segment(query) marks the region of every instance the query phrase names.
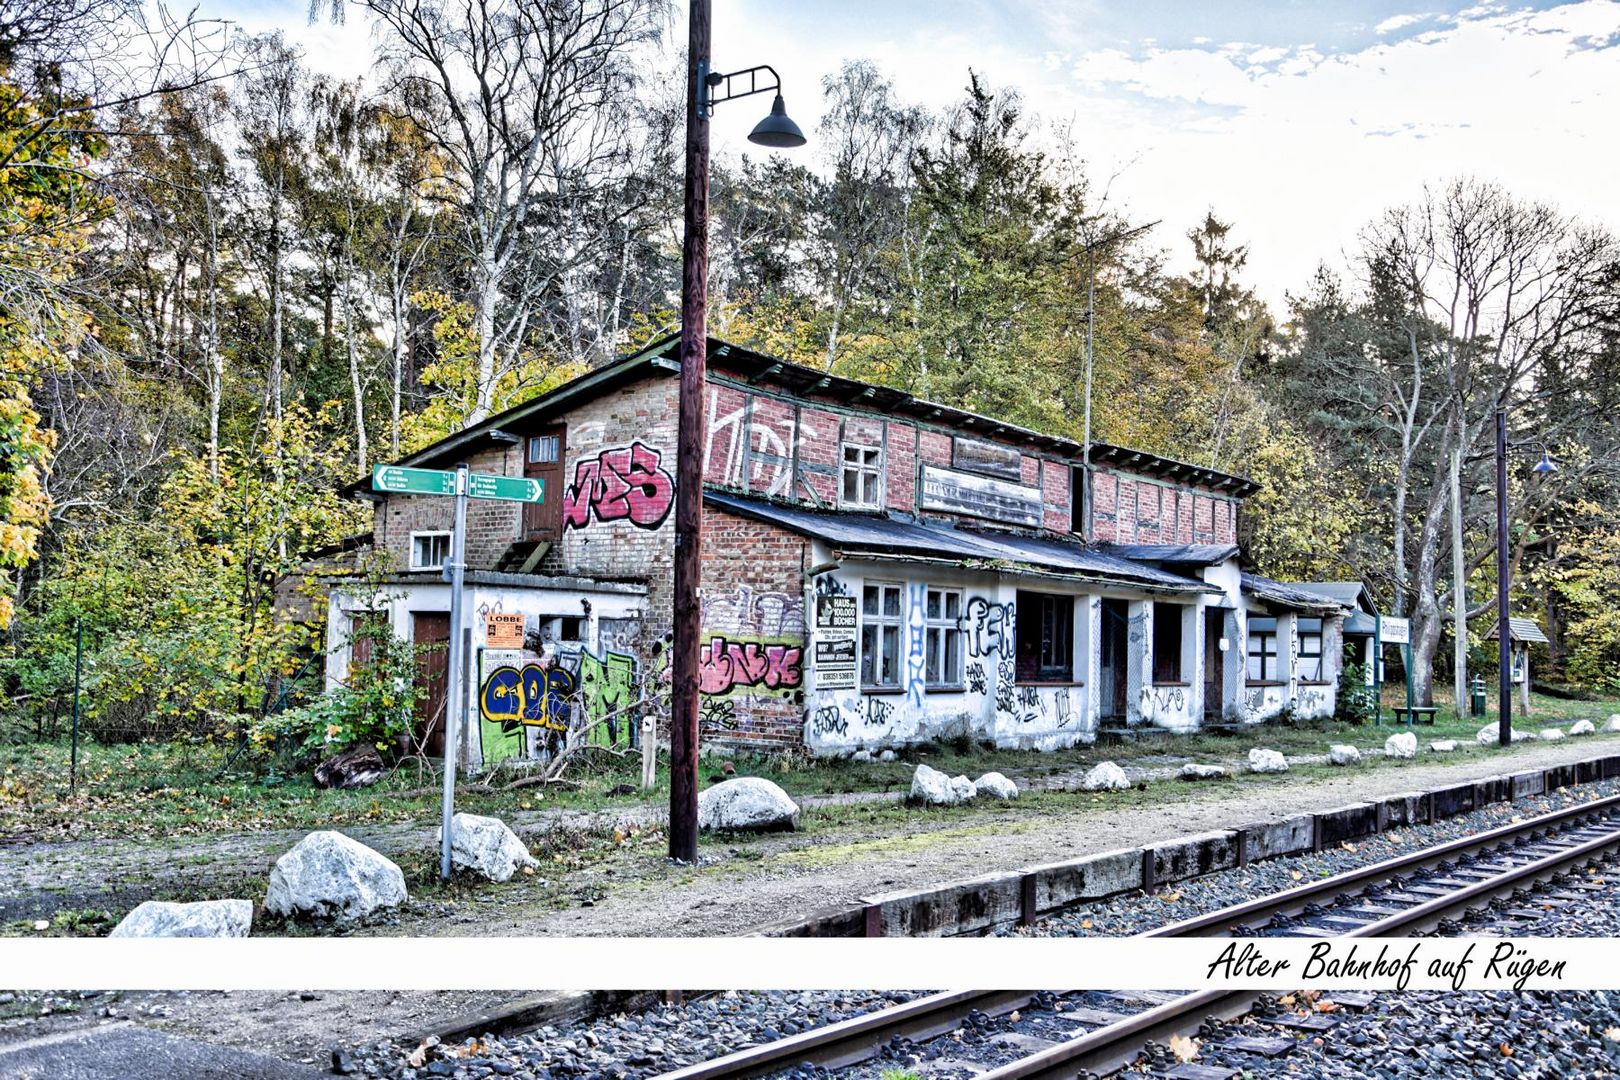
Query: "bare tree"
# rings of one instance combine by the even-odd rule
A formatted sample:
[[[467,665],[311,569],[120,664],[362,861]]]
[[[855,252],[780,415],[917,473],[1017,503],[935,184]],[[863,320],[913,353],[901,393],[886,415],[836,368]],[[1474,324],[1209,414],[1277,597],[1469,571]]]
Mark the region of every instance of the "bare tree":
[[[492,410],[496,385],[530,330],[540,298],[576,269],[589,263],[612,238],[617,214],[588,213],[582,203],[621,184],[633,160],[632,98],[635,86],[634,50],[653,42],[664,10],[663,0],[365,0],[387,29],[384,51],[398,97],[436,153],[448,164],[461,224],[479,352],[474,420]]]
[[[1444,553],[1449,460],[1454,448],[1467,455],[1488,446],[1495,410],[1534,400],[1548,365],[1559,353],[1581,348],[1592,331],[1605,276],[1618,256],[1614,238],[1602,230],[1586,227],[1544,204],[1517,200],[1493,184],[1460,179],[1427,193],[1420,203],[1388,212],[1365,235],[1365,263],[1376,290],[1397,300],[1391,320],[1405,340],[1405,358],[1387,377],[1379,414],[1400,443],[1391,503],[1396,611],[1413,617],[1414,684],[1421,701],[1431,701],[1432,667],[1451,594],[1439,590],[1438,571]],[[1545,487],[1521,492],[1517,514],[1532,518],[1553,497],[1554,489],[1580,478],[1572,471]],[[1484,461],[1474,458],[1469,488],[1489,488]],[[1473,556],[1474,566],[1486,559],[1490,546],[1483,543]],[[1542,437],[1554,441],[1560,432],[1543,429]]]

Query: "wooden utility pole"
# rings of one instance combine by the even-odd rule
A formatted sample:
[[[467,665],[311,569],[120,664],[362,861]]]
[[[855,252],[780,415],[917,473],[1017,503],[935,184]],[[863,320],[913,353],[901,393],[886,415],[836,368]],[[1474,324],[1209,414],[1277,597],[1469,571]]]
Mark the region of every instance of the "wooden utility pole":
[[[671,858],[688,863],[697,861],[697,816],[701,615],[700,611],[703,473],[706,428],[703,398],[706,376],[706,323],[708,259],[708,184],[709,122],[707,105],[711,14],[709,0],[690,0],[682,281],[680,374],[673,589],[671,748],[669,851]]]
[[[1464,703],[1467,692],[1467,629],[1466,622],[1467,600],[1464,568],[1462,501],[1460,481],[1461,449],[1456,447],[1451,454],[1450,470],[1452,505],[1452,518],[1454,622],[1454,704],[1459,721],[1466,715]]]

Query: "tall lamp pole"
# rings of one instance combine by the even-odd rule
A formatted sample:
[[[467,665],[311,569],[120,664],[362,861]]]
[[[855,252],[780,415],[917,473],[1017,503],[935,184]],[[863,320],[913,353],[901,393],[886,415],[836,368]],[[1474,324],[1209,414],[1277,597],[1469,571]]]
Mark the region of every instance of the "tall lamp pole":
[[[772,111],[747,137],[754,143],[785,149],[805,144],[805,136],[786,115],[776,71],[764,65],[729,74],[710,72],[711,0],[690,0],[684,197],[679,408],[673,590],[671,773],[669,852],[673,859],[688,863],[697,861],[697,821],[701,608],[701,543],[704,449],[707,437],[703,398],[706,375],[706,316],[707,310],[709,117],[716,102],[776,90]]]
[[[1508,500],[1507,467],[1508,453],[1512,446],[1507,437],[1507,406],[1499,406],[1496,411],[1496,444],[1495,448],[1497,539],[1496,559],[1497,579],[1497,627],[1499,670],[1498,684],[1499,702],[1499,746],[1506,747],[1511,744],[1511,626],[1509,620],[1510,573],[1508,549]],[[1557,468],[1544,450],[1541,461],[1533,467],[1533,473],[1545,475],[1555,472]]]

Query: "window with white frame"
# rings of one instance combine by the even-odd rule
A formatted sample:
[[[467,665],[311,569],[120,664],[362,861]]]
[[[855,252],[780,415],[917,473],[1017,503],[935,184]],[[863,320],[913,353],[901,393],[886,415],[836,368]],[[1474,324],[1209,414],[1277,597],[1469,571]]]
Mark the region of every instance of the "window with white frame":
[[[903,622],[902,605],[902,587],[898,583],[872,583],[863,585],[861,632],[861,682],[864,689],[890,689],[899,687],[901,664],[900,645]]]
[[[1247,682],[1274,682],[1279,680],[1280,674],[1277,646],[1276,619],[1249,618],[1248,622],[1247,641]]]
[[[414,533],[411,536],[411,556],[410,569],[415,570],[432,570],[441,569],[448,560],[450,554],[451,534],[447,531]]]
[[[960,623],[962,611],[962,593],[957,590],[928,588],[926,592],[925,613],[925,656],[926,660],[925,683],[928,688],[943,688],[960,687],[963,681],[962,654],[962,629]]]
[[[530,437],[528,441],[527,459],[530,464],[545,464],[557,462],[560,449],[560,438],[557,434]]]
[[[881,448],[852,443],[844,443],[842,447],[842,477],[840,505],[847,507],[877,509],[880,505],[881,477]]]
[[[1298,619],[1299,644],[1298,659],[1298,677],[1304,682],[1320,682],[1323,678],[1323,646],[1322,619]]]

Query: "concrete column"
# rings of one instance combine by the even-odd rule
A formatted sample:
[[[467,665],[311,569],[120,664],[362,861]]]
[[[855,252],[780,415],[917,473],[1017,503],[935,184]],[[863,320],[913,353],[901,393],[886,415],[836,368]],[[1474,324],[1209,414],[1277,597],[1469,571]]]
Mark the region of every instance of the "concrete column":
[[[1100,726],[1100,715],[1102,704],[1099,694],[1101,674],[1101,662],[1102,604],[1100,596],[1093,595],[1079,598],[1086,631],[1082,665],[1077,673],[1085,684],[1081,720],[1084,731],[1094,734]]]
[[[1299,639],[1296,614],[1286,614],[1277,616],[1277,636],[1279,665],[1282,669],[1281,675],[1287,686],[1285,701],[1297,700],[1299,687],[1298,655]]]
[[[1127,668],[1126,673],[1127,722],[1131,724],[1139,723],[1142,719],[1141,705],[1144,687],[1151,683],[1152,661],[1152,635],[1153,606],[1151,601],[1131,600],[1128,606]]]

